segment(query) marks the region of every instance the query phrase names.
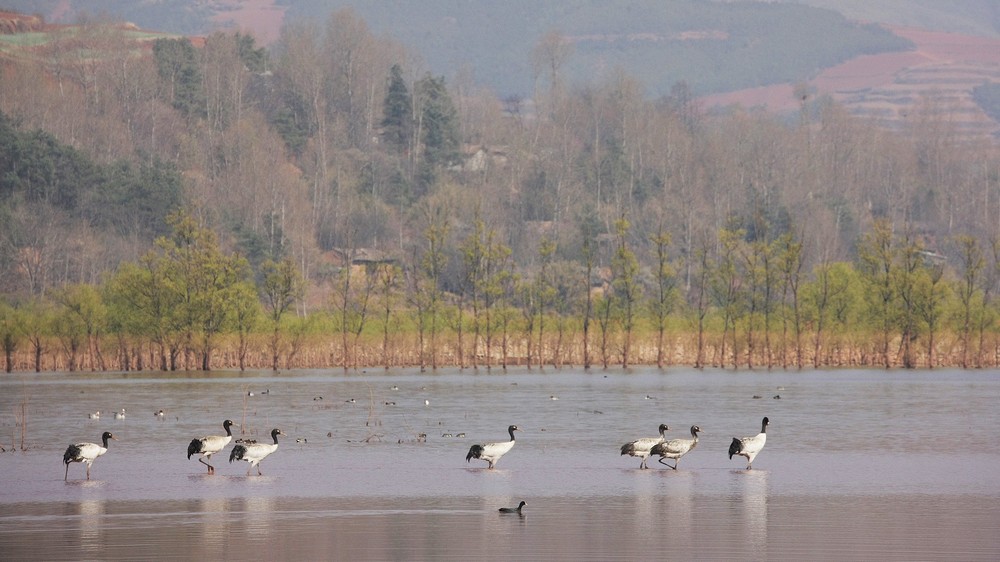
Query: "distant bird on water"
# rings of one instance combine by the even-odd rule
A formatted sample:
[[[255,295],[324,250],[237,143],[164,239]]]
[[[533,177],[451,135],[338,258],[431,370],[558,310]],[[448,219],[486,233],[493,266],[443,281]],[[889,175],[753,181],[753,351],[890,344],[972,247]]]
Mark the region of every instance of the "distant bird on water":
[[[660,455],[659,462],[664,465],[676,470],[680,458],[695,448],[698,442],[698,434],[701,430],[699,426],[695,425],[690,428],[692,439],[683,439],[683,438],[668,440],[653,446],[650,451],[650,455]],[[675,464],[672,466],[663,461],[667,458],[675,459]]]
[[[499,508],[499,513],[513,513],[522,514],[522,508],[526,505],[526,501],[521,501],[517,507],[505,507]]]
[[[514,431],[520,430],[515,424],[508,427],[508,432],[510,436],[510,441],[475,444],[471,446],[467,455],[467,462],[471,462],[472,459],[478,459],[488,461],[488,469],[493,469],[500,458],[510,451],[515,443]]]
[[[199,462],[208,466],[208,474],[214,474],[215,470],[213,466],[208,462],[212,455],[220,451],[231,442],[232,436],[230,427],[234,425],[233,421],[227,419],[223,423],[224,430],[226,431],[226,435],[211,435],[193,439],[188,446],[187,451],[187,458],[189,459],[196,454],[200,454]]]
[[[75,462],[82,462],[86,464],[86,476],[88,481],[90,478],[90,467],[97,458],[108,451],[108,439],[115,439],[111,432],[104,431],[102,435],[102,440],[103,446],[94,443],[84,442],[70,445],[65,452],[63,457],[63,461],[66,466],[64,480],[68,480],[68,468],[70,463]]]
[[[97,412],[89,413],[88,415],[88,419],[95,420],[99,420],[101,412],[99,411],[95,411]]]
[[[120,412],[115,412],[114,415],[114,419],[119,420],[125,419],[126,415],[126,411],[123,407]]]
[[[757,454],[762,450],[766,442],[766,429],[769,424],[768,418],[764,417],[762,421],[761,429],[760,433],[752,437],[734,438],[729,448],[729,457],[731,460],[734,455],[742,456],[748,459],[748,463],[747,470],[752,469],[752,463]]]
[[[660,434],[659,437],[651,437],[643,438],[627,443],[621,447],[621,455],[627,455],[641,458],[640,469],[647,469],[646,461],[650,454],[651,448],[655,445],[665,441],[665,433],[670,428],[665,424],[660,424],[658,430]]]
[[[241,460],[249,463],[247,476],[250,476],[252,468],[256,467],[259,475],[262,475],[259,465],[262,460],[277,450],[278,444],[278,435],[284,435],[280,429],[274,428],[271,433],[273,444],[260,443],[248,444],[238,444],[233,447],[229,459],[230,463]]]

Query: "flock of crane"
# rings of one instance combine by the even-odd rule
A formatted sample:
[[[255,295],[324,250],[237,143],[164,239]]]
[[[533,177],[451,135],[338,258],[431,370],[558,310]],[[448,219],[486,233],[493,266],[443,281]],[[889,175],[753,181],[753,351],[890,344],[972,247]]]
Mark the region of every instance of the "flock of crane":
[[[646,460],[652,456],[659,456],[659,462],[675,470],[681,458],[697,446],[700,429],[696,424],[690,427],[691,439],[666,439],[665,434],[669,427],[665,424],[659,424],[659,436],[637,439],[621,446],[621,454],[641,458],[640,469],[647,469]],[[238,439],[229,456],[229,461],[245,461],[249,463],[247,476],[251,475],[252,469],[256,467],[261,476],[260,462],[278,449],[278,435],[285,435],[276,427],[270,433],[274,443],[258,443],[254,441]],[[212,455],[223,450],[233,439],[231,428],[235,423],[228,419],[222,422],[226,435],[211,435],[195,438],[189,444],[187,450],[188,459],[195,455],[200,455],[199,461],[206,466],[209,474],[214,474],[216,468],[209,462]],[[105,431],[102,435],[102,444],[84,442],[70,445],[62,457],[67,469],[63,479],[68,480],[69,464],[79,462],[86,464],[88,481],[91,466],[96,459],[107,452],[109,439],[115,439],[111,432]],[[508,430],[510,441],[479,443],[471,446],[466,457],[467,463],[474,459],[486,461],[489,469],[493,469],[499,460],[512,449],[515,443],[514,431],[518,431],[517,425],[509,425]],[[751,470],[753,460],[766,444],[766,430],[769,423],[768,417],[764,417],[761,424],[761,431],[757,435],[733,439],[729,448],[729,457],[742,456],[748,460],[747,470]],[[674,465],[667,464],[664,459],[674,459]]]
[[[700,427],[696,425],[691,426],[690,431],[692,437],[688,440],[683,438],[666,440],[665,433],[669,428],[666,424],[660,424],[659,429],[659,436],[643,438],[624,444],[621,448],[621,455],[628,455],[641,458],[640,469],[647,469],[646,461],[651,456],[658,455],[660,463],[676,471],[680,459],[697,446]],[[769,423],[768,417],[764,417],[761,424],[761,431],[757,435],[740,438],[734,437],[729,448],[729,458],[740,456],[747,458],[748,462],[747,470],[752,469],[752,461],[763,448],[766,442],[766,429]],[[667,464],[664,459],[674,459],[674,465]]]

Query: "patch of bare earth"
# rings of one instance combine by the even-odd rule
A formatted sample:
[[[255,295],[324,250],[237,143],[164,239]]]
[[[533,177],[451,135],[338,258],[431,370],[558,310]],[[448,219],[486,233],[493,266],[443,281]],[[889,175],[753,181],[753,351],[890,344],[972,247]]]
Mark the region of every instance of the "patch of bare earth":
[[[43,20],[38,16],[23,14],[7,11],[0,9],[0,34],[12,34],[39,31],[43,28],[44,24]]]
[[[862,56],[825,70],[807,83],[816,94],[831,96],[855,114],[868,117],[887,128],[902,129],[917,107],[924,113],[929,110],[936,112],[954,125],[959,133],[969,138],[1000,137],[1000,125],[981,110],[972,98],[972,89],[987,81],[1000,82],[1000,39],[970,36],[908,28],[891,28],[895,33],[914,42],[916,49],[905,52]],[[776,112],[795,111],[799,106],[791,84],[783,84],[702,97],[703,107],[738,105],[745,107],[763,107]]]
[[[218,10],[212,19],[220,28],[247,33],[254,36],[260,45],[269,45],[274,43],[278,40],[285,13],[287,6],[277,6],[274,0],[217,0],[214,4]]]

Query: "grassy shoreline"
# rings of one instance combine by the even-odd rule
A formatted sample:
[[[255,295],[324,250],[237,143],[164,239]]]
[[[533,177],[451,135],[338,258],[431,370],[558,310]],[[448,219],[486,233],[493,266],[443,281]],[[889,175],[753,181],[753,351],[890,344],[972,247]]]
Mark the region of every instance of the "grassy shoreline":
[[[537,352],[537,338],[530,355],[524,337],[510,337],[506,346],[495,342],[490,355],[485,354],[485,344],[481,339],[475,347],[469,335],[460,343],[455,333],[437,336],[437,345],[433,350],[426,346],[421,354],[416,334],[392,338],[387,349],[373,338],[364,339],[345,351],[340,334],[314,335],[300,342],[282,342],[279,353],[278,370],[305,369],[443,368],[570,367],[610,368],[622,367],[622,342],[617,337],[602,349],[593,335],[589,346],[589,361],[585,361],[582,333],[553,334],[545,339],[542,352]],[[784,369],[844,367],[886,367],[886,361],[876,337],[869,334],[839,335],[825,339],[816,354],[814,334],[802,334],[800,347],[792,338],[781,339],[781,334],[771,334],[769,347],[762,334],[751,352],[745,342],[737,339],[735,350],[731,338],[723,345],[721,333],[708,333],[699,358],[696,333],[674,333],[665,338],[661,354],[655,334],[635,336],[630,346],[628,366],[690,367]],[[34,351],[25,345],[12,354],[12,372],[47,372],[160,371],[159,347],[148,341],[125,346],[105,337],[73,357],[55,341],[49,343],[36,370]],[[1000,366],[1000,335],[988,334],[964,355],[961,339],[948,333],[937,338],[932,361],[925,346],[913,350],[913,368],[995,368]],[[268,334],[255,334],[249,339],[241,367],[239,342],[227,337],[215,347],[210,364],[211,370],[270,370],[273,364]],[[196,349],[177,351],[172,371],[201,371],[201,359]],[[899,337],[890,342],[888,368],[904,367]]]

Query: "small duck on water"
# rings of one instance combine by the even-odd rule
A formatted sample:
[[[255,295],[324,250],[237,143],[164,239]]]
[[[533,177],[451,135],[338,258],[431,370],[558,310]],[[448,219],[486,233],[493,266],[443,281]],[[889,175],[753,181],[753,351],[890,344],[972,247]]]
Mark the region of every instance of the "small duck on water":
[[[526,501],[521,501],[517,507],[505,507],[499,508],[499,513],[513,513],[522,514],[522,508],[526,505]]]

